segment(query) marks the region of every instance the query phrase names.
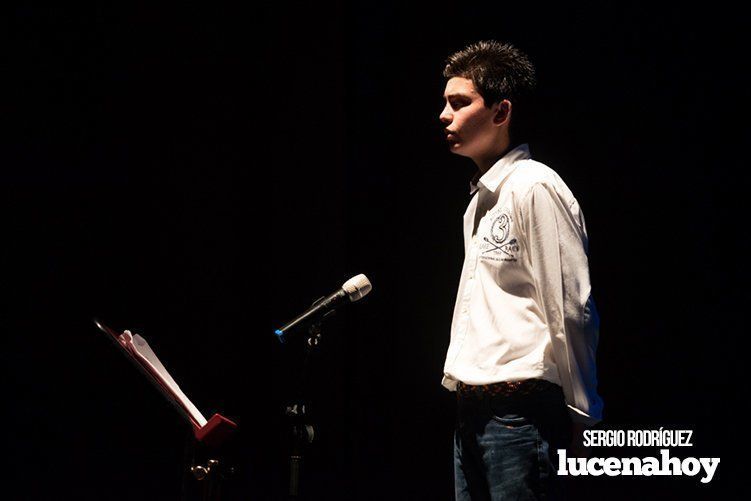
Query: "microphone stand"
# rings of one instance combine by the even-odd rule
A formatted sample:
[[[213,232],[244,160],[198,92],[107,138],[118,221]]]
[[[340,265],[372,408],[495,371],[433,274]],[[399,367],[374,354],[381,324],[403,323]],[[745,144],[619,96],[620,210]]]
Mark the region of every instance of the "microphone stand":
[[[290,421],[292,445],[289,460],[289,499],[295,500],[299,499],[300,474],[303,461],[303,454],[313,441],[315,436],[315,431],[310,418],[309,411],[310,403],[307,399],[307,388],[310,383],[313,371],[311,370],[312,362],[316,354],[322,336],[321,323],[335,312],[332,309],[310,326],[308,330],[308,337],[306,343],[306,352],[298,388],[298,398],[286,406],[285,414]],[[312,305],[314,306],[324,298],[321,298]]]

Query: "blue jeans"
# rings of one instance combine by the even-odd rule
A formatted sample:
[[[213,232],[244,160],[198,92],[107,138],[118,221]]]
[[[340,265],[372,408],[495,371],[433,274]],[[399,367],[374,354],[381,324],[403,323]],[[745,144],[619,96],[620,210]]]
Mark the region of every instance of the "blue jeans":
[[[458,398],[457,422],[454,439],[455,490],[457,501],[481,501],[563,499],[561,481],[556,475],[557,449],[567,447],[571,439],[571,423],[561,388],[552,384],[550,388],[528,395],[478,397],[474,396]]]

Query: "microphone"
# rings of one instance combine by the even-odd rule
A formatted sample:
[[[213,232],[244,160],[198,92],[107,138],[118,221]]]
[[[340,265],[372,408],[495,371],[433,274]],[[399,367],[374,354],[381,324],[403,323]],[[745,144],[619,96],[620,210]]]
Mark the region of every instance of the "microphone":
[[[317,319],[322,318],[331,313],[340,305],[358,301],[370,292],[373,286],[364,274],[360,274],[351,278],[344,283],[339,290],[329,295],[318,300],[307,310],[280,328],[275,330],[275,335],[279,338],[280,342],[284,343],[286,334],[297,327],[311,323]]]

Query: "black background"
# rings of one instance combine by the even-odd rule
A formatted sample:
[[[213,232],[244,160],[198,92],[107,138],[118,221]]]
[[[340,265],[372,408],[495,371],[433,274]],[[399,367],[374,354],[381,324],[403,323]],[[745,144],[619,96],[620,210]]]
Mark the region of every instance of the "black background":
[[[533,155],[559,172],[577,196],[587,218],[593,288],[602,319],[598,372],[608,427],[676,426],[695,430],[695,448],[673,451],[675,456],[722,456],[718,474],[709,486],[694,478],[587,478],[574,483],[580,499],[716,498],[739,471],[730,446],[743,435],[737,418],[743,392],[741,351],[748,329],[741,280],[745,227],[747,61],[742,16],[715,4],[704,10],[637,5],[510,6],[505,3],[434,2],[423,5],[383,2],[283,2],[255,7],[125,5],[119,8],[9,7],[8,89],[3,96],[7,132],[2,138],[3,346],[5,473],[17,499],[179,499],[188,427],[92,324],[93,317],[143,334],[185,391],[207,416],[217,411],[237,421],[240,428],[229,454],[239,470],[233,485],[237,499],[282,499],[286,480],[287,428],[282,409],[299,368],[300,345],[279,346],[272,329],[354,274],[365,273],[375,286],[371,295],[327,324],[312,397],[318,437],[307,459],[303,488],[309,499],[451,499],[454,398],[439,384],[462,257],[461,217],[467,204],[472,161],[448,154],[439,123],[444,81],[440,75],[447,54],[484,37],[511,41],[528,53],[538,68],[540,119],[531,147]]]

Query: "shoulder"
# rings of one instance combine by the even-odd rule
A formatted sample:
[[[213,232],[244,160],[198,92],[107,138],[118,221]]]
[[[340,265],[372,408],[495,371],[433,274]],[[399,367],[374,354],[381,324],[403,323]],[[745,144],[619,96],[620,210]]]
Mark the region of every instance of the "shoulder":
[[[516,168],[513,173],[511,180],[515,187],[520,189],[529,188],[536,184],[550,185],[554,185],[558,176],[554,170],[543,163],[532,159],[525,159],[518,162]]]
[[[569,205],[575,201],[573,194],[557,172],[545,164],[541,162],[531,159],[527,159],[519,161],[510,179],[511,188],[516,196],[521,199],[526,197],[533,189],[546,191],[553,195],[558,197],[564,201]]]

